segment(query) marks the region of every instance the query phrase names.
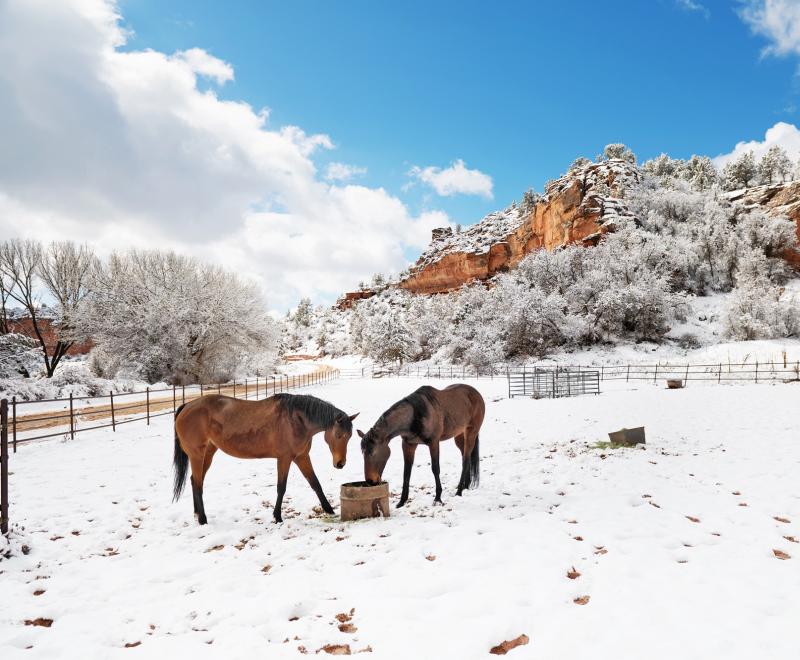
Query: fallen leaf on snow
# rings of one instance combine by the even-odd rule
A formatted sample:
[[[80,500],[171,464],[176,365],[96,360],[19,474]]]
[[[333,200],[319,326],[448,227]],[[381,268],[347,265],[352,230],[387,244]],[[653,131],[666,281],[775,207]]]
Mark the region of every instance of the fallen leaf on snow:
[[[776,516],[772,517],[777,521],[782,523],[786,523],[787,524],[791,522],[790,520],[784,517]]]
[[[793,543],[798,543],[798,540],[793,536],[783,536],[784,539]]]
[[[225,546],[223,545],[216,545],[204,551],[207,553],[209,552],[222,550]]]
[[[700,521],[701,520],[695,517],[686,515],[688,516],[685,517],[692,522],[695,523],[699,523]]]
[[[568,571],[566,575],[569,579],[573,580],[581,576],[581,573],[576,570],[574,566],[573,566],[570,571]]]
[[[427,561],[432,561],[436,560],[436,556],[434,555],[429,555],[425,557]]]
[[[133,648],[139,646],[141,643],[141,641],[137,641],[135,642],[127,643],[123,646],[126,648]]]
[[[338,627],[339,631],[345,633],[354,633],[359,629],[350,623],[341,623]]]
[[[267,564],[261,570],[262,573],[268,573],[272,567],[271,565]]]
[[[34,597],[35,596],[39,596],[45,593],[45,590],[41,589],[37,589],[37,590],[33,592]]]
[[[579,605],[584,605],[588,603],[590,599],[590,596],[586,595],[575,598],[572,602]]]
[[[789,554],[782,551],[778,549],[773,549],[773,554],[774,554],[776,558],[783,560],[787,560],[791,558]]]
[[[47,628],[51,627],[53,621],[52,619],[40,617],[32,620],[25,620],[24,623],[27,626],[47,627]]]
[[[529,639],[526,634],[522,634],[512,640],[506,640],[490,649],[490,654],[499,655],[505,655],[511,650],[519,646],[526,645],[529,643]]]
[[[317,650],[317,654],[321,651],[333,655],[352,655],[351,650],[349,644],[329,644],[324,646]]]

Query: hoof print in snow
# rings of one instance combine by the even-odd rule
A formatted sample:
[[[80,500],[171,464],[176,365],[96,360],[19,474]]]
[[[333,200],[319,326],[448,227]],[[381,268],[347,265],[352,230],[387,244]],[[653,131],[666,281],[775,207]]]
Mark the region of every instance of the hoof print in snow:
[[[39,617],[35,619],[31,620],[25,620],[23,625],[30,626],[43,627],[50,628],[53,622],[53,619]]]
[[[133,648],[138,646],[141,645],[141,641],[135,641],[137,642],[132,642],[124,644],[124,648]]]
[[[587,604],[590,600],[590,596],[586,595],[584,595],[574,599],[573,602],[574,603],[578,605],[583,605]]]
[[[581,573],[576,570],[574,566],[573,566],[570,571],[568,571],[566,575],[569,579],[573,580],[576,579],[581,576]]]
[[[773,549],[773,553],[776,558],[783,560],[787,560],[791,558],[789,554],[778,549]]]
[[[777,516],[772,517],[777,521],[783,523],[788,524],[791,522],[788,518]]]
[[[324,652],[331,655],[351,655],[352,653],[349,644],[329,644],[322,647],[315,652],[317,653]]]
[[[499,655],[505,655],[511,650],[515,648],[529,643],[528,635],[522,634],[512,640],[506,640],[490,649],[490,654]]]
[[[687,514],[686,518],[692,522],[695,523],[700,523],[700,519],[696,518],[697,517],[689,516]]]

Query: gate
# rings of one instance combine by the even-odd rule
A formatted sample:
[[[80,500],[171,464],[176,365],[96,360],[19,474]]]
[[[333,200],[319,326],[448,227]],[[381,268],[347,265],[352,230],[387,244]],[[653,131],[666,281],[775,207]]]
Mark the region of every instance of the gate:
[[[527,396],[535,398],[557,398],[600,393],[600,372],[596,370],[571,369],[558,367],[552,368],[541,368],[537,367],[532,370],[527,370],[512,372],[507,372],[509,398],[517,396]]]

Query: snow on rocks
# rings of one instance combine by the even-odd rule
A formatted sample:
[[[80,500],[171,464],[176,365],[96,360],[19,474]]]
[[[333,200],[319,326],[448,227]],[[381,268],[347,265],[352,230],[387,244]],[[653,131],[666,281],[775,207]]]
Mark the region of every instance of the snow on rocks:
[[[171,504],[172,427],[168,418],[111,432],[88,432],[72,442],[51,441],[24,447],[11,459],[12,527],[10,558],[0,560],[0,656],[8,658],[106,658],[110,657],[275,658],[362,651],[370,658],[480,658],[504,640],[530,639],[509,652],[511,658],[710,658],[794,657],[799,610],[800,577],[795,540],[800,536],[800,453],[794,416],[800,390],[796,384],[701,387],[672,391],[649,385],[608,384],[602,396],[555,400],[505,399],[505,381],[471,381],[487,398],[487,416],[481,435],[481,486],[458,499],[454,494],[461,464],[453,442],[443,444],[441,456],[445,506],[433,507],[433,481],[425,448],[417,452],[409,503],[389,518],[346,523],[314,511],[316,497],[295,469],[291,470],[281,526],[270,522],[275,492],[275,461],[240,461],[218,453],[204,489],[209,525],[200,528],[193,519],[190,496]],[[447,381],[385,379],[340,381],[311,391],[347,409],[361,409],[360,428],[366,429],[387,406],[424,382],[441,386]],[[340,483],[363,476],[358,440],[351,441],[346,468],[332,470],[327,446],[317,437],[311,455],[325,492],[333,499]],[[612,429],[640,424],[648,426],[647,448],[609,450],[592,448]],[[385,472],[396,504],[401,483],[402,457],[397,439]]]

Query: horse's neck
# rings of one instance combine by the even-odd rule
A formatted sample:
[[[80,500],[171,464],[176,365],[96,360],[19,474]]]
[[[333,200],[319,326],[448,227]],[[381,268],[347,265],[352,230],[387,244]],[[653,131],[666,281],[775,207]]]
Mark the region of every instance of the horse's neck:
[[[384,420],[384,425],[385,437],[390,440],[409,431],[413,416],[413,410],[410,405],[404,404],[396,408],[388,414]]]

